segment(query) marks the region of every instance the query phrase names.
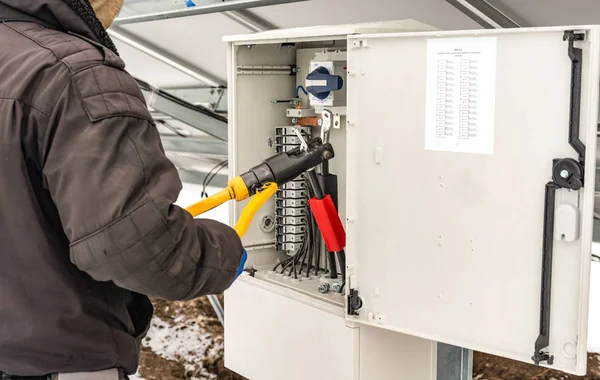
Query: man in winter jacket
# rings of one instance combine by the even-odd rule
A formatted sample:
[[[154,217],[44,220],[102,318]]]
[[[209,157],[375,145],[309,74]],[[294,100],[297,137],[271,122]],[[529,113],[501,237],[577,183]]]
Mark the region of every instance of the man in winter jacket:
[[[176,169],[164,154],[157,130],[135,81],[128,73],[105,29],[115,19],[123,0],[0,0],[0,379],[27,379],[70,378],[79,372],[81,379],[110,379],[135,373],[138,365],[140,342],[147,331],[153,310],[147,296],[173,300],[188,300],[202,295],[221,293],[231,285],[239,272],[244,250],[234,229],[214,221],[193,219],[185,210],[173,205],[182,187]]]

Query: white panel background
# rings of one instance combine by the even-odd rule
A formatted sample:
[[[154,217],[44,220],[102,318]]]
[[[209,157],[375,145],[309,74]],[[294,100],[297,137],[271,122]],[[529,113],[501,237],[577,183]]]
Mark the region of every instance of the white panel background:
[[[358,358],[358,329],[346,328],[343,316],[329,313],[294,299],[294,291],[288,291],[286,297],[257,286],[257,280],[243,278],[239,280],[225,293],[225,365],[234,371],[252,380],[350,380],[354,378],[355,368]]]
[[[349,69],[357,74],[349,79],[349,119],[357,124],[348,130],[348,217],[357,219],[348,225],[348,262],[357,266],[350,288],[358,287],[365,304],[359,318],[366,323],[368,313],[381,313],[386,317],[382,327],[529,362],[538,333],[544,187],[551,173],[552,158],[575,156],[567,141],[570,75],[570,63],[561,30],[518,35],[509,32],[498,38],[498,62],[495,154],[490,156],[424,151],[425,38],[368,38],[368,47],[349,51]],[[586,329],[589,258],[593,188],[588,185],[582,205],[585,224],[582,240],[572,244],[555,242],[551,332],[551,351],[555,356],[555,368],[581,373],[585,369]],[[588,148],[588,166],[594,166],[598,81],[596,48],[591,65],[586,52],[584,56],[584,100],[582,108],[582,130],[593,128],[588,140],[581,136]],[[578,350],[581,360],[569,359],[561,353],[561,345],[568,340],[579,342]],[[383,147],[383,165],[373,163],[375,147]],[[593,183],[593,170],[587,170],[586,183]],[[444,234],[443,249],[438,246],[438,234]]]

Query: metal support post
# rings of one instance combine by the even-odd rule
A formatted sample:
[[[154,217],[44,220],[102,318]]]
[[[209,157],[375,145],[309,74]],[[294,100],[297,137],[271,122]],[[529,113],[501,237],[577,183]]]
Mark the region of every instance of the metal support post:
[[[218,296],[212,295],[208,295],[207,297],[217,316],[221,324],[224,326],[224,311],[222,306],[217,297]]]
[[[441,343],[437,343],[437,380],[472,380],[473,368],[473,354],[471,350]]]

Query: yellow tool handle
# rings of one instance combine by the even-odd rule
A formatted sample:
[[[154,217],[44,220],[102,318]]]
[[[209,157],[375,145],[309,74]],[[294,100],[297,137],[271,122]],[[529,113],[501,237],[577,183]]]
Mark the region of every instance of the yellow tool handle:
[[[253,196],[243,210],[234,228],[240,238],[244,236],[252,221],[256,213],[264,204],[278,189],[277,183],[267,183]]]
[[[194,217],[195,217],[215,208],[230,200],[234,199],[239,202],[248,198],[249,194],[248,188],[242,178],[239,176],[230,180],[227,187],[219,192],[188,207],[185,209]]]
[[[230,200],[234,199],[234,195],[231,190],[231,187],[228,187],[192,205],[185,209],[194,217],[198,216],[217,207]]]
[[[276,183],[267,183],[256,193],[244,208],[241,215],[234,228],[240,238],[244,236],[256,213],[269,198],[277,191],[278,187]],[[239,201],[247,198],[247,191],[245,198],[243,194],[236,197],[236,192],[234,187],[231,183],[228,187],[209,197],[200,201],[185,209],[194,217],[195,217],[215,208],[230,200],[235,199]],[[237,192],[240,193],[239,188]]]

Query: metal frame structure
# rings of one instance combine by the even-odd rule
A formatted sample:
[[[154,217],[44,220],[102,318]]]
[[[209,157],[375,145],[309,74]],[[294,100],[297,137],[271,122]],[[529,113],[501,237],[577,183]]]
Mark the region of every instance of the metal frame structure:
[[[163,88],[164,91],[191,104],[203,106],[218,114],[225,114],[228,112],[227,99],[227,88],[223,87],[193,87],[191,88]]]
[[[222,14],[239,24],[245,27],[254,32],[260,32],[275,29],[277,29],[277,27],[269,22],[257,16],[253,13],[245,9],[239,9],[241,10],[226,11]]]
[[[148,55],[169,66],[182,72],[195,79],[204,83],[209,86],[215,87],[224,86],[224,81],[201,69],[180,59],[173,56],[162,49],[148,42],[143,40],[136,36],[117,26],[112,26],[108,31],[109,35],[113,38],[118,40]]]
[[[307,0],[230,0],[232,1],[214,2],[216,3],[199,6],[194,6],[177,10],[152,13],[134,16],[122,17],[117,18],[114,23],[116,25],[121,25],[153,21],[206,14],[252,8],[266,6],[275,5],[298,2]]]
[[[473,372],[473,352],[467,349],[441,343],[437,343],[437,379],[442,380],[471,380]]]
[[[164,91],[154,88],[141,80],[137,80],[146,98],[149,108],[160,112],[173,118],[181,121],[221,141],[227,141],[228,132],[227,127],[227,118],[212,111],[206,107],[191,104],[171,95]]]
[[[522,21],[510,14],[495,2],[492,0],[445,0],[450,4],[483,27],[489,29],[512,28],[526,27],[527,25]]]
[[[206,155],[217,155],[226,157],[228,152],[227,149],[227,143],[225,142],[213,139],[208,139],[192,137],[168,136],[160,136],[165,150],[182,153],[190,153]]]

